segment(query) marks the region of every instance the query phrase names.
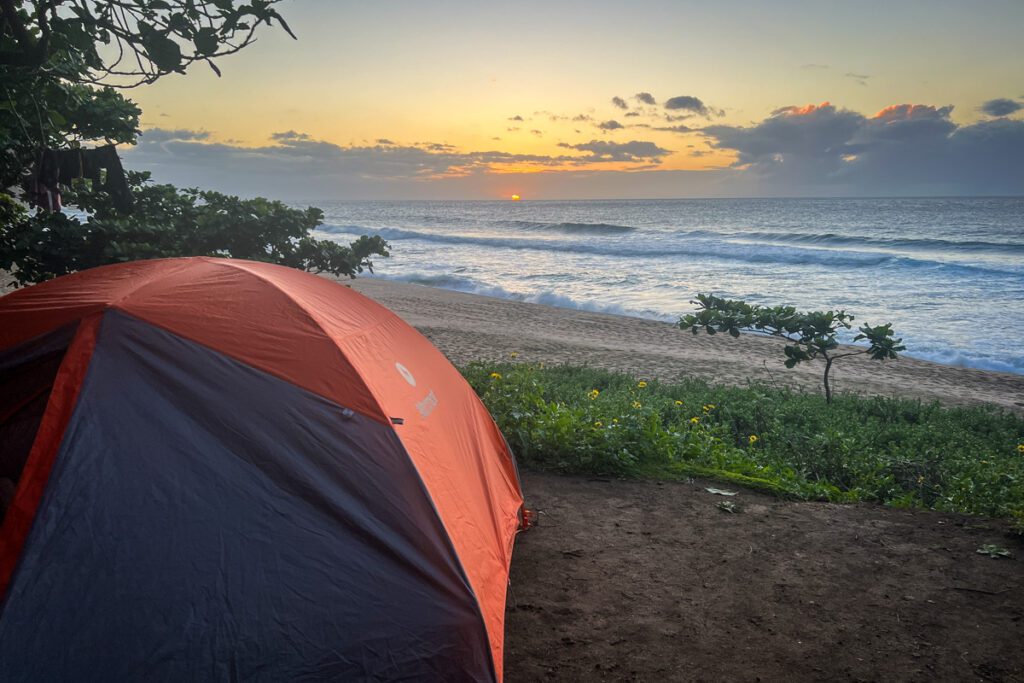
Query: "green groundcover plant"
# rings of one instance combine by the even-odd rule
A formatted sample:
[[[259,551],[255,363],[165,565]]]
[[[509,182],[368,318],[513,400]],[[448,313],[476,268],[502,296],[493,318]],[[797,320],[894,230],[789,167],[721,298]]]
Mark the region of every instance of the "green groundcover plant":
[[[523,466],[574,473],[651,477],[708,476],[786,496],[839,502],[872,501],[893,505],[1024,519],[1024,418],[989,406],[950,407],[908,399],[836,395],[829,407],[821,396],[754,384],[744,387],[721,387],[690,379],[671,384],[639,380],[624,374],[583,367],[472,363],[463,369],[465,377],[484,400]]]

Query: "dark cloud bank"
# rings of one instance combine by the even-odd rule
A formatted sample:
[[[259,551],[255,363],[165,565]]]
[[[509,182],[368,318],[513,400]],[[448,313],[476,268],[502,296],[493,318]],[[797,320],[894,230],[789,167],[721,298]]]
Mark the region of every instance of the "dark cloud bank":
[[[155,181],[202,187],[248,196],[263,195],[287,199],[344,198],[384,198],[477,197],[489,193],[493,178],[504,175],[493,170],[495,164],[531,165],[540,169],[627,163],[650,168],[671,152],[647,141],[616,142],[600,140],[558,146],[576,153],[560,155],[517,154],[499,151],[461,152],[447,144],[425,142],[401,146],[383,137],[372,144],[342,146],[313,139],[307,134],[291,131],[271,134],[273,145],[250,147],[208,142],[209,133],[183,130],[149,129],[141,136],[139,144],[124,154],[126,167],[153,172]],[[592,173],[581,168],[580,174]]]
[[[828,104],[781,108],[759,123],[749,127],[712,125],[701,130],[713,146],[739,154],[734,168],[747,180],[756,179],[763,193],[825,194],[830,191],[843,195],[944,194],[1024,194],[1024,121],[999,117],[960,127],[949,118],[953,108],[905,104],[889,106],[871,117]]]
[[[396,144],[385,138],[367,144],[337,145],[292,130],[271,135],[272,144],[253,148],[210,142],[209,132],[150,128],[125,156],[127,167],[152,171],[156,180],[187,186],[200,186],[250,196],[258,194],[289,199],[344,198],[481,198],[512,186],[531,197],[848,196],[935,195],[1024,195],[1024,121],[1006,116],[1021,109],[1014,100],[989,100],[981,109],[991,117],[969,125],[958,125],[950,119],[952,108],[905,104],[890,106],[871,117],[827,104],[780,108],[760,122],[747,126],[663,127],[685,136],[703,135],[710,146],[736,155],[732,167],[698,171],[654,171],[672,152],[649,141],[596,140],[558,143],[565,155],[516,154],[498,151],[460,151],[450,145],[437,143]],[[500,164],[531,165],[542,173],[506,174],[493,169]],[[676,97],[675,109],[699,114],[704,102],[682,102]],[[630,163],[632,171],[593,170],[582,166]],[[618,129],[606,122],[597,125],[607,131]]]

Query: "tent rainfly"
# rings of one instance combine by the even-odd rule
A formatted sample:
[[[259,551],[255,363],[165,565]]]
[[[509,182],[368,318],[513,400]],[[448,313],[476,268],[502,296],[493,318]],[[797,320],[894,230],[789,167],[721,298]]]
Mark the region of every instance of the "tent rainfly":
[[[347,287],[298,270],[262,263],[201,257],[131,262],[75,273],[0,297],[0,501],[0,667],[6,680],[501,680],[505,600],[513,538],[523,521],[522,495],[514,460],[490,415],[460,374],[429,341],[388,310]]]

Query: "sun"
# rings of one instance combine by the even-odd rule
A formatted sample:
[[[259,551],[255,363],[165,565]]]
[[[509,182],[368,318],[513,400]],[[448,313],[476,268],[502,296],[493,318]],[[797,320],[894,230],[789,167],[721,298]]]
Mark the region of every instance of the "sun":
[[[520,195],[516,194],[512,194],[511,196],[511,200],[514,201],[520,201],[521,199]]]

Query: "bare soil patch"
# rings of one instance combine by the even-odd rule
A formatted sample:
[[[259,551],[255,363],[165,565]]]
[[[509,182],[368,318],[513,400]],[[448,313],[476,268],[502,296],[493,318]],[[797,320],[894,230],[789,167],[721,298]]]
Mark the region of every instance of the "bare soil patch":
[[[857,681],[1024,680],[1024,544],[1009,536],[1003,521],[860,504],[844,505],[787,502],[747,490],[704,481],[688,483],[604,480],[527,472],[522,479],[529,506],[540,511],[540,526],[518,536],[507,606],[505,672],[508,683],[539,680],[748,681],[841,680]],[[1013,559],[994,559],[975,551],[989,542],[1012,550]],[[707,486],[738,492],[732,498],[708,493]],[[741,509],[729,514],[717,506],[727,500]]]

